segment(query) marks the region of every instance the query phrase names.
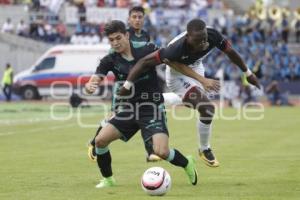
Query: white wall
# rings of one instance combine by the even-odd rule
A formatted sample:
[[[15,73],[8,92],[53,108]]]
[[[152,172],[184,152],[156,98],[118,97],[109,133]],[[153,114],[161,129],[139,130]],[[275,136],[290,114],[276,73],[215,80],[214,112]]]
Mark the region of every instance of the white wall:
[[[26,13],[25,6],[21,5],[15,6],[6,5],[4,6],[0,6],[0,25],[2,28],[2,25],[6,20],[8,17],[11,18],[12,21],[15,26],[16,26],[18,22],[22,19],[27,22],[28,22],[29,16],[27,11]]]
[[[0,33],[0,79],[2,79],[2,75],[5,68],[5,66],[7,62],[11,63],[12,66],[15,72],[18,72],[29,67],[33,64],[34,64],[35,60],[43,54],[46,50],[50,48],[50,46],[46,44],[39,42],[34,41],[30,39],[24,38],[9,34],[4,34]]]

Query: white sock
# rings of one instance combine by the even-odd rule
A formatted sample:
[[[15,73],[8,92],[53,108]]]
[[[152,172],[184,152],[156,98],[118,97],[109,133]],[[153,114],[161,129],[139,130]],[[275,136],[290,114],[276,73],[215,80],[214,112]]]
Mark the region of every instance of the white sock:
[[[210,142],[209,142],[211,134],[211,129],[212,125],[210,124],[205,124],[203,123],[199,120],[197,123],[198,128],[199,146],[200,151],[207,150],[209,147],[210,149]]]

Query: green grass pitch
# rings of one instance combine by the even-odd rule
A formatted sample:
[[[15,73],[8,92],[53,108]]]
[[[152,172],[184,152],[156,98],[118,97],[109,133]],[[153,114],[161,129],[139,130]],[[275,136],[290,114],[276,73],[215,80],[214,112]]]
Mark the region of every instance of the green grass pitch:
[[[241,119],[232,120],[216,119],[214,123],[212,143],[213,149],[221,164],[220,168],[209,168],[198,158],[195,118],[191,120],[176,120],[170,116],[172,112],[168,112],[168,122],[170,133],[170,146],[175,147],[186,155],[192,154],[196,159],[199,176],[199,184],[195,186],[190,186],[183,170],[173,166],[166,162],[152,163],[146,163],[144,147],[139,133],[128,143],[118,141],[110,145],[113,161],[113,170],[118,186],[104,189],[94,189],[100,178],[96,164],[88,160],[86,143],[94,134],[98,122],[102,117],[102,110],[95,106],[78,111],[56,106],[51,117],[50,106],[44,103],[0,103],[0,200],[103,200],[107,199],[118,200],[168,199],[231,200],[273,200],[300,199],[300,108],[265,108],[263,119],[257,121]],[[172,188],[166,196],[160,197],[150,197],[143,192],[140,185],[140,179],[143,171],[152,166],[162,166],[170,173],[172,180]],[[225,116],[242,116],[236,110],[227,108],[223,111]],[[177,108],[177,116],[187,116],[191,114],[187,108]],[[61,120],[53,120],[54,117]]]

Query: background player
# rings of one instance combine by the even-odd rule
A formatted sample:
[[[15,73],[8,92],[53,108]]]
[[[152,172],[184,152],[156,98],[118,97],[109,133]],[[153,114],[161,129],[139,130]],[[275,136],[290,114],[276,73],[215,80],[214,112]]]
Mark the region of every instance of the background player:
[[[150,41],[150,37],[148,33],[144,30],[143,29],[145,17],[145,13],[144,8],[140,6],[135,6],[137,7],[134,7],[129,10],[129,14],[128,23],[129,27],[127,30],[129,33],[129,37],[130,41],[143,42],[148,42]]]

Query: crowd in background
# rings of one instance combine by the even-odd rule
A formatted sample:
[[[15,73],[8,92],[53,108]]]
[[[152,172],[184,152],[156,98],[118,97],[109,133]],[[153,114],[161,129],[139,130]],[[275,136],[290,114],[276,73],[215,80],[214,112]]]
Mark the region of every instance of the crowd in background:
[[[15,33],[25,37],[29,37],[33,39],[42,41],[54,44],[58,43],[93,44],[101,42],[104,38],[103,31],[103,27],[105,22],[96,24],[87,21],[85,16],[87,8],[94,7],[119,8],[128,8],[135,5],[141,5],[144,7],[147,14],[145,20],[145,29],[150,32],[150,34],[157,45],[165,45],[170,39],[178,34],[184,29],[184,25],[188,20],[190,16],[182,16],[181,22],[182,26],[180,27],[176,24],[172,24],[167,20],[163,19],[157,22],[150,18],[154,12],[160,13],[164,12],[164,9],[179,9],[188,11],[214,8],[215,9],[222,9],[224,6],[221,0],[69,0],[64,2],[69,6],[73,6],[77,7],[79,19],[77,25],[63,23],[59,20],[58,16],[53,13],[49,7],[49,0],[9,0],[8,2],[15,4],[22,3],[27,6],[27,10],[31,13],[29,23],[22,22],[21,25],[22,33],[12,24],[9,18],[2,26],[2,32],[6,32]]]
[[[112,7],[127,8],[134,5],[142,5],[143,7],[150,8],[160,7],[167,8],[189,8],[195,4],[203,4],[204,1],[211,7],[218,7],[223,6],[222,2],[218,0],[163,0],[66,0],[64,1],[78,6],[89,7]],[[44,9],[48,5],[51,0],[0,0],[0,4],[4,5],[19,4],[26,4],[35,9]]]
[[[69,0],[68,4],[77,6],[81,17],[76,25],[71,27],[58,19],[58,16],[54,16],[49,20],[36,18],[31,20],[29,25],[22,20],[16,25],[12,24],[11,19],[7,19],[1,28],[1,32],[15,33],[21,36],[28,37],[33,39],[55,44],[65,43],[80,44],[97,44],[101,42],[108,42],[103,33],[104,23],[97,24],[87,22],[84,16],[86,8],[95,6],[102,7],[129,7],[133,5],[142,5],[145,9],[147,14],[145,18],[145,29],[150,33],[153,42],[160,46],[164,46],[174,37],[183,31],[190,16],[183,15],[179,26],[166,20],[162,20],[154,21],[151,15],[154,11],[159,13],[161,8],[176,9],[185,9],[189,10],[198,9],[197,12],[206,9],[225,9],[224,3],[218,0],[169,0],[167,1],[159,0]],[[288,49],[287,44],[291,35],[295,38],[296,42],[300,42],[300,20],[296,23],[293,31],[290,31],[287,25],[287,19],[283,18],[278,27],[273,20],[268,19],[264,20],[259,20],[255,18],[242,16],[234,16],[234,18],[224,15],[213,20],[212,26],[217,29],[231,41],[233,46],[242,56],[250,68],[257,73],[260,78],[268,80],[295,80],[300,79],[300,60],[297,56],[290,54]],[[214,51],[207,58],[205,62],[208,67],[206,69],[207,76],[214,76],[221,66],[225,71],[225,79],[237,79],[240,75],[236,67],[232,65],[226,57],[222,56],[219,51]],[[46,2],[41,0],[13,1],[2,1],[1,2],[19,3],[24,2],[28,5],[31,10],[48,9],[44,6]],[[296,35],[292,35],[295,31]]]
[[[261,21],[257,21],[250,18],[237,18],[235,22],[231,25],[221,26],[217,19],[213,25],[216,29],[218,29],[229,38],[233,46],[241,55],[244,59],[247,65],[256,73],[258,77],[267,81],[272,80],[278,80],[282,81],[289,80],[300,80],[300,57],[290,53],[287,45],[288,39],[284,33],[284,29],[275,27],[273,21],[267,21],[267,23]],[[225,79],[237,79],[241,76],[239,70],[227,59],[218,51],[214,51],[205,61],[209,67],[206,68],[208,76],[214,76],[221,65],[225,71]],[[263,26],[262,23],[266,23]]]

